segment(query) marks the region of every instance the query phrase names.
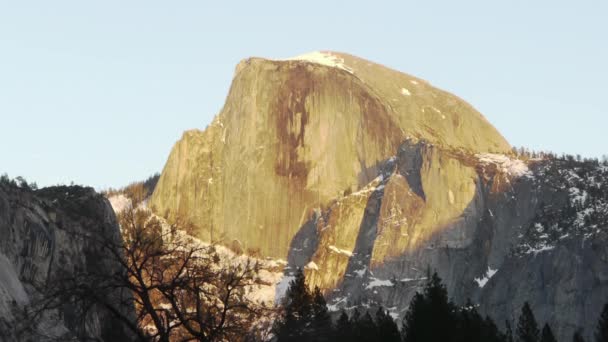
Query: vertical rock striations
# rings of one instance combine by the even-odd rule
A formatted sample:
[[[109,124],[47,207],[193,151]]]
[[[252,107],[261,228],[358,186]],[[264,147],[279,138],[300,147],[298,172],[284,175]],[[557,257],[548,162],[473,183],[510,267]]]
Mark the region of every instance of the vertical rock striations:
[[[228,241],[237,240],[247,249],[260,251],[263,255],[285,258],[291,240],[315,208],[325,207],[335,198],[345,193],[359,191],[377,176],[379,163],[392,155],[407,137],[453,148],[487,152],[509,152],[510,146],[484,118],[465,102],[418,79],[349,55],[320,53],[286,61],[274,61],[256,58],[245,60],[239,64],[224,107],[206,131],[188,131],[175,146],[164,169],[151,203],[157,212],[171,219],[181,218],[190,221],[198,228],[198,236],[207,240]]]
[[[15,341],[15,327],[24,325],[35,329],[26,331],[19,339],[29,338],[27,334],[36,340],[61,336],[60,340],[71,336],[81,339],[85,337],[108,341],[130,341],[130,335],[115,322],[112,314],[99,305],[66,300],[59,310],[50,309],[34,322],[15,322],[15,319],[24,319],[20,314],[24,308],[38,303],[41,298],[40,287],[53,286],[56,277],[73,274],[87,269],[110,276],[122,270],[115,259],[85,236],[120,243],[119,228],[113,211],[108,202],[91,188],[71,187],[52,187],[33,192],[0,182],[0,279],[0,341]],[[127,295],[122,289],[99,294],[112,301]],[[132,308],[125,305],[122,314],[127,316],[135,313]]]

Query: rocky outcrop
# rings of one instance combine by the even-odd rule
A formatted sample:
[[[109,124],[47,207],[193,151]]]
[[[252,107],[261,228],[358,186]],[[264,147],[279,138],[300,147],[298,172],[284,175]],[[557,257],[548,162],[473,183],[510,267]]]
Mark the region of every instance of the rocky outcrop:
[[[405,142],[395,158],[388,159],[378,178],[363,191],[340,198],[317,218],[307,240],[319,240],[314,252],[303,256],[299,244],[293,245],[290,253],[299,257],[289,259],[291,268],[304,267],[310,286],[319,286],[329,298],[332,309],[349,308],[359,305],[388,307],[395,317],[403,317],[411,299],[425,282],[429,269],[436,270],[443,279],[455,301],[463,306],[468,298],[480,304],[480,310],[494,318],[500,325],[509,320],[514,327],[524,301],[530,302],[539,322],[551,324],[560,340],[568,340],[580,328],[590,338],[602,308],[608,300],[608,187],[608,168],[589,162],[567,162],[557,159],[532,160],[529,164],[501,155],[456,153],[422,143]],[[355,222],[343,225],[344,215]]]
[[[0,183],[0,280],[0,341],[11,341],[28,339],[39,340],[58,338],[65,340],[90,338],[98,340],[113,341],[129,340],[130,335],[114,321],[113,315],[98,305],[67,300],[57,309],[44,310],[38,321],[22,322],[24,309],[30,307],[38,309],[37,305],[45,288],[53,285],[58,276],[89,269],[109,276],[121,271],[121,266],[108,253],[92,242],[96,239],[120,242],[119,228],[113,211],[108,202],[91,188],[71,187],[55,187],[34,191],[19,188],[11,184]],[[111,300],[118,300],[128,295],[119,290],[99,295]],[[124,306],[123,314],[127,316],[134,313],[132,307]]]
[[[360,305],[388,307],[395,317],[402,317],[415,291],[425,282],[428,268],[437,270],[457,303],[464,303],[468,297],[480,303],[480,310],[492,316],[499,324],[516,319],[523,301],[530,301],[540,323],[551,322],[560,339],[568,340],[576,328],[583,327],[588,337],[602,305],[608,298],[606,239],[608,212],[608,190],[603,180],[608,179],[608,168],[556,159],[518,160],[512,155],[509,144],[478,112],[461,100],[421,80],[349,55],[334,53],[315,53],[280,62],[254,58],[239,63],[224,109],[204,131],[190,131],[174,146],[149,205],[168,220],[185,220],[194,225],[199,238],[238,246],[244,250],[275,258],[288,258],[287,271],[304,267],[310,286],[319,286],[330,300],[332,310]]]
[[[206,131],[188,131],[173,148],[150,203],[156,212],[172,220],[179,218],[194,223],[200,238],[213,241],[237,241],[247,250],[259,250],[263,255],[281,258],[286,257],[291,240],[315,209],[325,207],[335,198],[345,193],[359,191],[377,176],[379,163],[392,155],[406,138],[428,141],[439,146],[484,152],[509,152],[511,146],[477,111],[463,101],[416,78],[346,54],[318,53],[290,60],[279,61],[251,58],[239,63],[225,106]]]

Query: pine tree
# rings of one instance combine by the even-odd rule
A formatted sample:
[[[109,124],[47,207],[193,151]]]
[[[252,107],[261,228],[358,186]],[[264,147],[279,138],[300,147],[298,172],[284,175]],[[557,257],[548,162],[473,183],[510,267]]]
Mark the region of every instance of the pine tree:
[[[424,342],[429,334],[430,336],[429,329],[433,329],[428,320],[429,312],[428,305],[423,295],[419,293],[416,293],[410,303],[408,310],[405,315],[402,324],[401,334],[403,342]]]
[[[434,341],[448,341],[453,340],[456,326],[456,318],[453,313],[455,311],[454,306],[448,299],[447,291],[436,272],[428,280],[423,292],[423,294],[417,293],[412,300],[404,318],[402,325],[402,335],[405,342]],[[441,326],[441,330],[436,328]]]
[[[454,335],[456,335],[456,340],[460,342],[470,342],[479,341],[481,337],[482,333],[483,325],[483,320],[472,303],[468,300],[464,307],[459,310],[458,329],[458,333]]]
[[[335,335],[335,342],[349,342],[353,341],[354,336],[353,332],[353,328],[350,320],[348,316],[343,309],[336,324]]]
[[[517,329],[517,342],[538,342],[540,333],[538,327],[538,326],[528,302],[525,302],[522,308],[521,316],[519,318]]]
[[[596,342],[608,342],[608,304],[606,304],[603,308],[601,315],[596,328],[595,337]]]
[[[375,319],[378,332],[377,333],[377,340],[385,342],[400,342],[401,340],[400,333],[397,326],[392,318],[388,312],[384,310],[385,309],[381,307],[377,310]]]
[[[332,341],[333,332],[333,328],[332,321],[327,308],[326,302],[319,288],[315,287],[313,294],[312,309],[312,316],[313,314],[312,322],[313,340],[319,342]]]
[[[540,341],[543,342],[557,342],[549,325],[546,323],[543,328],[542,330],[541,339]]]
[[[499,331],[495,324],[489,317],[483,318],[478,312],[474,305],[468,300],[465,306],[460,309],[458,313],[458,326],[455,334],[454,335],[455,340],[459,342],[504,342],[504,336]]]
[[[282,303],[283,309],[282,315],[275,323],[273,329],[279,342],[287,341],[292,342],[303,342],[311,340],[312,330],[311,326],[313,317],[312,312],[312,297],[306,285],[304,275],[301,269],[298,269],[294,278],[291,282]]]
[[[481,341],[488,342],[505,342],[505,335],[500,332],[498,328],[494,322],[490,317],[486,316],[482,326],[482,330]]]
[[[354,323],[355,341],[360,342],[373,342],[377,341],[376,337],[377,329],[376,325],[368,311],[362,316]]]

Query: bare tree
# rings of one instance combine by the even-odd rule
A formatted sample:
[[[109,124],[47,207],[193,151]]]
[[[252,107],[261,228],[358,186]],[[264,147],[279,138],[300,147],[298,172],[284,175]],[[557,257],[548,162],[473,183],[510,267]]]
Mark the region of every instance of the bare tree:
[[[122,266],[113,274],[99,273],[93,268],[69,274],[53,276],[52,283],[39,287],[44,296],[31,311],[36,315],[61,306],[67,302],[79,302],[84,308],[93,305],[100,306],[113,314],[114,318],[133,334],[134,338],[141,341],[237,341],[245,339],[252,325],[268,309],[247,299],[247,293],[257,282],[258,264],[249,258],[221,255],[216,246],[203,244],[176,229],[179,224],[168,226],[147,210],[130,207],[118,215],[122,238],[118,240],[89,235],[74,237],[91,240],[94,245],[103,250]],[[135,316],[125,314],[124,306],[134,307]]]

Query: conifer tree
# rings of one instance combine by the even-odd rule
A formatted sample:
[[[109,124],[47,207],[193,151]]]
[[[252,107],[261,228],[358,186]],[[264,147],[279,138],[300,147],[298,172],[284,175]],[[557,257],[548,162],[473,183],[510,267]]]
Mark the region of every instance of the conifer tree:
[[[541,335],[541,342],[557,342],[549,325],[546,323],[543,327]]]
[[[504,336],[499,331],[495,324],[489,317],[483,318],[478,312],[474,305],[468,300],[466,305],[459,310],[458,314],[458,326],[454,335],[454,340],[461,342],[504,342]]]
[[[608,305],[607,303],[604,307],[597,325],[595,333],[595,341],[598,342],[608,342]]]
[[[277,320],[273,329],[279,342],[300,342],[310,341],[312,336],[312,297],[306,285],[304,275],[301,269],[298,269],[294,278],[290,283],[289,287],[283,300],[283,311],[280,318]]]
[[[500,332],[498,328],[494,322],[490,317],[486,316],[485,320],[483,321],[481,338],[480,341],[489,342],[505,342],[505,335]]]
[[[537,323],[528,302],[525,302],[522,308],[517,327],[517,342],[538,342],[539,340],[540,334]]]
[[[447,291],[436,272],[429,277],[424,289],[423,294],[417,293],[412,300],[404,318],[402,325],[402,335],[405,342],[434,341],[448,341],[453,340],[456,326],[456,320],[454,316],[454,306],[448,299]],[[441,330],[436,328],[441,326]]]
[[[352,324],[349,317],[343,309],[336,324],[335,335],[335,342],[352,342],[354,337]]]
[[[360,342],[377,342],[377,327],[370,314],[368,310],[366,313],[358,319],[354,325],[355,337],[355,341]]]
[[[458,329],[458,333],[456,337],[456,341],[469,342],[478,341],[482,334],[483,320],[472,303],[468,300],[464,307],[459,310]]]
[[[385,342],[401,342],[401,337],[398,328],[393,319],[387,311],[386,312],[382,306],[377,310],[375,319],[378,332],[377,333],[377,340]]]
[[[429,311],[427,303],[424,296],[417,292],[412,299],[408,309],[403,320],[401,329],[402,339],[405,342],[423,342],[430,334],[429,329],[433,329],[429,322]]]
[[[333,328],[332,321],[327,308],[326,302],[319,288],[315,287],[312,300],[312,322],[313,340],[318,342],[333,341]]]

